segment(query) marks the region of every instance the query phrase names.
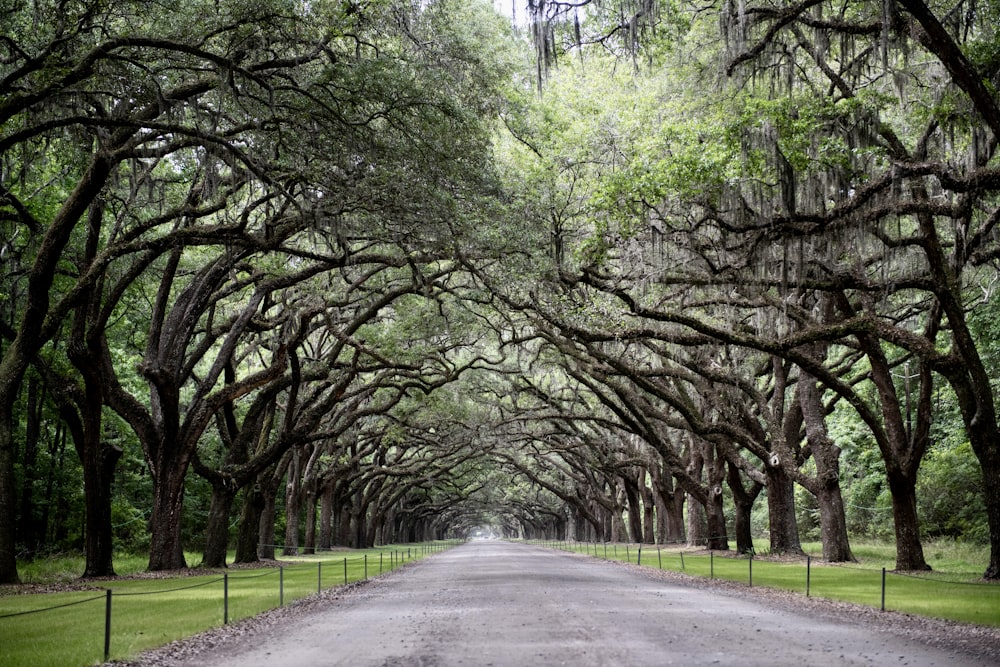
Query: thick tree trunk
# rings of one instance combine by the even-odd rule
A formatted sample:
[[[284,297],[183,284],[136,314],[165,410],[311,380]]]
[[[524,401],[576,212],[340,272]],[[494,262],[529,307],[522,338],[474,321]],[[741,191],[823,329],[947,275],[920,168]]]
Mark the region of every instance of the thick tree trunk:
[[[305,515],[304,538],[303,553],[309,555],[316,554],[316,516],[317,502],[316,495],[313,489],[306,489],[303,495]]]
[[[623,479],[622,484],[625,494],[627,504],[629,531],[629,541],[639,543],[643,542],[643,516],[638,487],[634,480],[630,479]]]
[[[889,470],[888,479],[892,500],[896,545],[896,569],[900,571],[925,571],[931,569],[925,560],[919,533],[919,524],[916,501],[915,480],[902,474],[897,470]]]
[[[795,513],[794,484],[780,465],[772,465],[768,462],[765,466],[765,472],[767,479],[767,492],[770,540],[770,549],[773,554],[803,554],[802,550],[797,525]]]
[[[44,394],[41,383],[37,375],[33,374],[28,378],[25,411],[25,438],[22,458],[22,473],[24,481],[21,487],[19,518],[16,532],[23,549],[29,554],[35,554],[43,542],[46,523],[38,521],[35,515],[36,499],[34,495],[35,483],[38,473],[36,468],[41,429]]]
[[[320,508],[319,547],[325,550],[329,550],[333,545],[334,490],[334,485],[326,480],[322,486],[320,497]]]
[[[706,546],[708,542],[709,535],[707,526],[705,509],[703,504],[698,501],[699,500],[689,493],[687,496],[687,546],[691,547]]]
[[[301,503],[298,491],[298,479],[293,477],[290,469],[288,483],[286,488],[285,503],[285,516],[286,522],[282,554],[288,556],[298,555],[300,530]]]
[[[725,518],[723,494],[720,486],[714,487],[710,496],[710,501],[706,507],[707,525],[709,535],[708,540],[708,548],[714,550],[729,550],[728,538]]]
[[[980,464],[983,477],[983,491],[989,531],[990,551],[989,563],[983,575],[986,580],[1000,580],[1000,429],[997,424],[995,407],[987,383],[977,391],[975,383],[966,384],[949,377],[958,396],[966,431],[975,454]],[[981,369],[981,362],[977,361],[977,367]]]
[[[275,543],[276,535],[276,493],[273,493],[264,495],[264,505],[260,516],[259,537],[259,552],[261,558],[272,560],[276,558],[276,547]]]
[[[235,487],[222,481],[212,485],[212,492],[206,530],[206,540],[203,555],[202,566],[208,568],[225,568],[227,564],[229,529],[229,522],[233,504],[237,491]]]
[[[187,567],[183,551],[182,532],[183,503],[187,465],[178,465],[166,460],[161,460],[154,466],[153,485],[153,503],[150,519],[151,539],[148,571],[159,571],[183,569]]]
[[[819,506],[823,558],[828,562],[849,562],[855,560],[850,547],[846,521],[845,511],[841,489],[838,479],[834,478],[827,480],[820,480],[820,493],[816,495]]]
[[[981,446],[977,449],[973,443],[974,450],[978,455],[982,469],[984,486],[984,492],[990,539],[990,560],[983,577],[989,580],[1000,580],[1000,450],[995,442],[988,446]]]
[[[803,481],[803,485],[818,499],[823,556],[827,562],[846,562],[854,560],[849,543],[844,505],[840,485],[840,449],[829,436],[826,426],[822,397],[814,377],[802,371],[799,386],[799,402],[808,440],[816,468],[816,477]]]
[[[734,505],[734,529],[737,546],[737,554],[752,554],[754,550],[751,526],[751,513],[756,499],[764,486],[755,482],[749,491],[744,487],[738,468],[730,463],[728,467],[728,484],[733,495]]]
[[[17,445],[14,435],[14,407],[24,367],[11,360],[12,355],[8,352],[0,362],[0,584],[11,584],[20,583],[16,562],[16,532],[17,500],[15,466],[17,458]]]
[[[84,578],[115,576],[113,565],[112,496],[112,488],[115,468],[123,453],[121,449],[109,443],[99,442],[94,447],[93,460],[84,461],[85,513],[85,564]]]
[[[235,549],[234,563],[254,563],[260,560],[260,534],[261,518],[265,504],[264,496],[258,485],[250,485],[245,489],[240,521],[238,527]]]
[[[647,544],[654,544],[656,540],[655,525],[656,516],[655,505],[652,491],[646,483],[646,473],[645,469],[641,469],[639,475],[638,482],[643,514],[643,542]]]

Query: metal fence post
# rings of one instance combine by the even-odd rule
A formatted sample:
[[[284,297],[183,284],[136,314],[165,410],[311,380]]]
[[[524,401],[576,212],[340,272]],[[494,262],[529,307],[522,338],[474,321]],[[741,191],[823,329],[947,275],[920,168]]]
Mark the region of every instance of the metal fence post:
[[[224,573],[223,577],[224,589],[224,598],[223,621],[223,625],[228,625],[228,573]]]
[[[112,590],[107,588],[106,593],[105,631],[104,644],[104,661],[109,662],[111,630],[112,602]]]
[[[811,556],[807,554],[806,585],[806,597],[810,597],[811,561]]]
[[[886,568],[884,567],[882,568],[881,589],[881,611],[885,611],[886,584]]]

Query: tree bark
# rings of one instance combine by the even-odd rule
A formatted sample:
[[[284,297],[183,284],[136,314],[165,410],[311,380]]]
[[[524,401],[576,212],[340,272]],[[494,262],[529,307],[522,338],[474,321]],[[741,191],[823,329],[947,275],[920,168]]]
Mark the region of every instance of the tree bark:
[[[752,483],[749,491],[745,487],[738,468],[730,462],[728,466],[727,482],[733,496],[735,514],[734,521],[734,529],[736,541],[736,551],[740,554],[753,554],[754,550],[751,526],[751,515],[754,503],[765,486],[758,483]]]
[[[187,567],[182,545],[182,526],[185,479],[188,466],[175,463],[165,450],[174,450],[162,445],[160,449],[163,453],[152,467],[153,483],[153,503],[149,522],[154,528],[151,532],[151,539],[148,571],[179,570]]]
[[[234,485],[228,485],[224,479],[212,484],[212,492],[207,521],[205,546],[203,552],[202,567],[211,568],[227,568],[229,528],[229,522],[233,504],[237,491]]]
[[[262,514],[265,506],[264,495],[257,484],[252,484],[245,488],[235,547],[234,563],[254,563],[260,560],[259,546],[261,534],[260,530]]]
[[[320,513],[319,546],[321,549],[328,550],[332,548],[333,544],[334,489],[334,485],[328,480],[324,480],[321,488],[320,499],[320,503],[321,509]]]
[[[768,462],[765,466],[765,474],[767,478],[769,527],[770,531],[770,549],[773,554],[803,554],[801,546],[795,512],[794,484],[781,465],[773,465]]]
[[[840,485],[840,450],[829,436],[825,424],[821,395],[815,378],[806,372],[801,372],[798,392],[807,438],[816,468],[816,477],[804,481],[804,486],[818,499],[823,556],[827,562],[846,562],[855,560],[850,548],[844,505]]]

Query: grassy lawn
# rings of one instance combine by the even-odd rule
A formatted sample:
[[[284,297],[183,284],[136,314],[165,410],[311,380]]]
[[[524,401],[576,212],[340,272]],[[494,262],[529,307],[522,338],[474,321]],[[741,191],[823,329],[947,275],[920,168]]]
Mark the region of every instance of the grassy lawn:
[[[988,562],[988,548],[952,543],[931,543],[925,546],[925,556],[934,571],[917,573],[893,573],[895,554],[893,545],[860,542],[852,546],[857,563],[827,564],[820,560],[821,544],[803,544],[804,550],[813,557],[808,565],[805,559],[770,559],[765,555],[751,559],[724,552],[711,553],[670,546],[642,545],[641,566],[681,572],[695,576],[719,578],[759,586],[795,591],[817,597],[840,600],[880,608],[883,602],[882,571],[886,569],[884,597],[885,609],[1000,628],[1000,584],[982,582],[981,575]],[[559,548],[597,557],[636,563],[639,559],[638,544],[542,543]],[[767,550],[767,542],[754,544],[759,554]]]
[[[63,592],[18,594],[17,587],[5,588],[0,596],[0,663],[5,667],[62,667],[92,665],[103,662],[107,600],[106,588],[111,589],[110,659],[125,659],[140,652],[289,603],[322,590],[371,577],[450,545],[442,542],[429,548],[425,545],[388,546],[374,549],[328,552],[312,556],[281,557],[283,567],[266,566],[190,573],[166,578],[125,578],[145,570],[146,560],[123,557],[114,561],[119,580],[88,582],[93,588]],[[26,584],[81,584],[78,573],[83,569],[82,559],[70,557],[33,562],[18,570]]]

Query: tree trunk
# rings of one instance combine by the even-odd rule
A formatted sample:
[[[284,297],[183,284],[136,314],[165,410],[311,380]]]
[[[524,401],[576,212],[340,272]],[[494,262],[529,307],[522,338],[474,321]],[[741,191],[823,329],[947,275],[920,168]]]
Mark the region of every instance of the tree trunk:
[[[803,554],[802,550],[797,525],[795,513],[794,484],[780,465],[772,465],[768,461],[764,468],[767,479],[769,528],[770,534],[770,549],[773,554]]]
[[[820,480],[820,493],[816,495],[819,506],[823,558],[828,562],[849,562],[855,560],[850,547],[846,521],[845,511],[841,489],[838,478]]]
[[[276,492],[264,494],[263,508],[260,516],[259,535],[259,552],[261,558],[272,560],[276,558],[276,547],[275,543],[276,533],[275,523],[276,517]]]
[[[316,518],[317,500],[314,488],[307,488],[303,494],[305,515],[304,546],[303,552],[308,555],[316,554]],[[310,487],[315,487],[315,481],[312,481]]]
[[[115,469],[123,453],[123,449],[108,443],[100,442],[96,445],[95,460],[84,462],[84,480],[86,512],[85,517],[85,564],[84,578],[115,576],[113,565],[113,556],[114,550],[112,524],[112,489]]]
[[[1000,440],[994,432],[992,442],[984,444],[975,442],[983,436],[978,435],[973,436],[972,443],[973,448],[979,459],[982,469],[986,509],[990,539],[990,560],[984,575],[985,580],[1000,580],[1000,449],[997,444]]]
[[[656,517],[655,504],[652,491],[646,483],[646,469],[640,469],[638,482],[643,514],[643,542],[647,544],[655,544],[655,521]]]
[[[755,500],[763,488],[762,484],[754,483],[749,491],[744,487],[739,470],[736,466],[729,463],[727,481],[733,495],[735,513],[734,528],[737,546],[737,554],[752,554],[754,550],[751,527],[751,514]]]
[[[260,560],[260,534],[261,519],[265,504],[264,496],[258,484],[254,484],[247,487],[244,491],[244,497],[236,541],[234,563],[254,563]]]
[[[708,548],[714,550],[728,550],[729,548],[724,509],[724,501],[721,485],[716,485],[712,490],[709,504],[706,508],[708,536]]]
[[[896,569],[902,571],[925,571],[931,569],[925,560],[919,533],[919,524],[916,501],[916,485],[915,480],[891,468],[888,472],[888,479],[892,500],[896,545]]]
[[[300,520],[300,516],[302,505],[300,489],[299,457],[296,452],[293,462],[288,471],[285,495],[285,516],[286,520],[283,555],[292,556],[298,555]]]
[[[41,413],[44,400],[44,393],[41,382],[36,374],[31,374],[28,379],[25,412],[25,439],[22,460],[23,479],[20,502],[20,519],[16,528],[16,532],[25,551],[30,555],[35,554],[43,543],[46,524],[37,520],[35,516],[36,500],[34,496],[35,481],[38,473],[36,469],[41,429],[42,417]]]
[[[840,449],[829,436],[826,426],[821,394],[814,377],[802,371],[799,384],[799,401],[808,440],[816,468],[816,476],[803,484],[818,499],[823,556],[827,562],[846,562],[854,560],[850,547],[843,501],[840,484]]]
[[[705,508],[693,495],[687,494],[687,547],[707,546],[708,541],[708,537]]]
[[[187,466],[174,463],[161,457],[152,468],[153,472],[153,503],[150,519],[151,539],[148,571],[158,571],[183,569],[187,567],[184,555],[181,537],[182,531],[183,504]],[[165,450],[173,448],[161,447]]]
[[[321,549],[328,550],[332,548],[333,544],[334,491],[334,486],[330,481],[325,481],[322,486],[320,497],[320,503],[321,507],[320,516],[319,545]]]
[[[16,562],[16,532],[17,498],[15,469],[17,445],[14,436],[14,409],[23,368],[10,368],[16,364],[9,362],[10,354],[6,354],[0,362],[0,584],[13,584],[20,583]]]
[[[643,517],[639,491],[636,482],[630,478],[623,478],[622,485],[625,493],[627,510],[629,519],[628,523],[629,527],[629,541],[639,543],[643,543]]]
[[[227,564],[229,528],[229,522],[233,504],[237,491],[234,485],[227,484],[224,479],[212,484],[212,493],[206,528],[206,540],[203,555],[202,566],[208,568],[225,568]]]

